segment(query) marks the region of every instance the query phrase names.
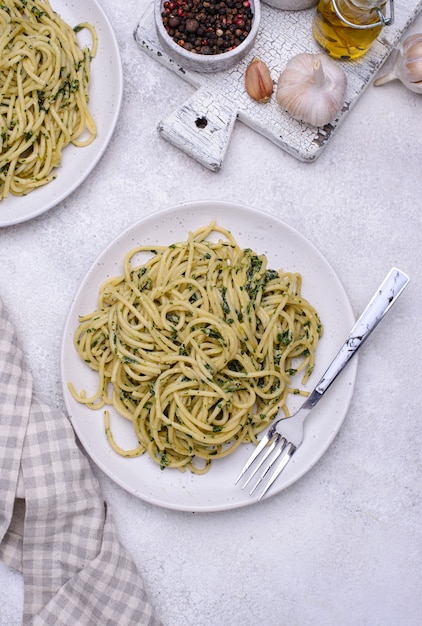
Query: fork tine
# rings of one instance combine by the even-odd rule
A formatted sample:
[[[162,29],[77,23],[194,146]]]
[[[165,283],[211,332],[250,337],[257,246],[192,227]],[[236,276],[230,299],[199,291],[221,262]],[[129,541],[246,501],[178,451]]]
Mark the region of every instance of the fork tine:
[[[266,460],[270,455],[273,451],[279,440],[279,436],[274,438],[271,444],[262,456],[256,466],[250,474],[249,476],[242,486],[242,490],[248,485],[257,472],[262,466]]]
[[[285,438],[280,435],[276,441],[277,446],[273,455],[265,469],[258,479],[254,486],[249,493],[250,496],[255,491],[258,486],[264,479],[282,453],[285,449],[287,442]],[[274,446],[271,447],[274,449]],[[266,455],[267,457],[270,455]]]
[[[274,431],[271,429],[265,433],[253,453],[249,458],[235,482],[236,485],[244,475],[255,460],[266,446],[270,440],[273,436]]]
[[[284,453],[279,462],[276,466],[273,472],[269,478],[263,490],[257,499],[260,501],[270,488],[292,457],[296,450],[296,448],[292,442],[286,442],[286,444],[283,448]],[[254,490],[271,468],[274,464],[276,458],[269,466],[266,471],[263,475],[260,480],[254,488]]]

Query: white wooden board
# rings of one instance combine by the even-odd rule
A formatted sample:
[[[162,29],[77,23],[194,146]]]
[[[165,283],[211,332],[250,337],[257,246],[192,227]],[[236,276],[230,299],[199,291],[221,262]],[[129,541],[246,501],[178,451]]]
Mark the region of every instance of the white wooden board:
[[[139,22],[133,35],[143,51],[178,74],[182,78],[196,88],[195,93],[167,118],[159,123],[158,128],[163,137],[211,170],[218,171],[222,165],[236,118],[252,128],[301,161],[312,162],[327,145],[341,123],[402,37],[408,27],[422,9],[422,0],[403,0],[395,3],[395,23],[383,29],[378,39],[364,57],[355,61],[339,61],[346,73],[348,83],[344,107],[336,120],[320,129],[294,120],[277,104],[274,94],[268,104],[255,103],[246,93],[244,87],[244,74],[247,66],[253,57],[258,56],[268,64],[275,84],[290,57],[302,52],[322,52],[312,35],[311,25],[315,9],[296,11],[282,11],[261,3],[261,22],[259,32],[254,46],[244,59],[231,69],[213,74],[204,74],[185,70],[164,52],[159,42],[156,32],[152,5]]]

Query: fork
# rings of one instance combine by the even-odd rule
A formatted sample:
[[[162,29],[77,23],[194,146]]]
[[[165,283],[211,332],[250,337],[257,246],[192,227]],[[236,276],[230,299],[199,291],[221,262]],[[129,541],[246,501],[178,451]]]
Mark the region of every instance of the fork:
[[[336,378],[369,336],[405,288],[409,281],[409,277],[399,269],[393,267],[388,274],[353,327],[340,349],[316,386],[302,405],[295,413],[288,417],[284,416],[273,423],[261,439],[258,445],[244,466],[235,484],[244,479],[242,490],[258,475],[258,477],[248,495],[253,494],[259,485],[265,484],[257,500],[262,499],[284,469],[303,441],[304,429],[304,422],[310,412],[319,401]]]

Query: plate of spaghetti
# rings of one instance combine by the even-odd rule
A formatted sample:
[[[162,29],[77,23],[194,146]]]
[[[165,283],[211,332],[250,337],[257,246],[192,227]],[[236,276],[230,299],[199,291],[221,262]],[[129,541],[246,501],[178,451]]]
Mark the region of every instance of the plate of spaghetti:
[[[70,309],[62,340],[61,371],[65,403],[75,432],[93,461],[113,480],[135,496],[160,506],[187,511],[213,511],[244,506],[254,501],[233,482],[260,436],[280,411],[288,416],[312,389],[343,342],[355,320],[350,303],[337,275],[319,251],[302,235],[277,218],[258,210],[227,202],[203,201],[174,206],[143,219],[122,233],[100,255],[81,284]],[[345,418],[353,392],[357,364],[356,360],[335,383],[308,419],[303,443],[269,495],[277,493],[303,476],[327,450]]]
[[[75,190],[91,172],[103,154],[112,136],[120,110],[122,95],[122,70],[119,49],[110,23],[96,0],[79,0],[75,2],[50,0],[5,0],[0,6],[1,41],[0,74],[0,227],[27,221],[43,213],[59,203]]]

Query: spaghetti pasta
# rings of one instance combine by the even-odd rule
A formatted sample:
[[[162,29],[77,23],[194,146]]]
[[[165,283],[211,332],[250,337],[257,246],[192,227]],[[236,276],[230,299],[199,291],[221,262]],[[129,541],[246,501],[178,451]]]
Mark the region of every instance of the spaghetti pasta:
[[[3,0],[0,4],[0,200],[11,194],[22,196],[56,178],[52,171],[60,165],[62,150],[70,143],[81,147],[89,144],[96,138],[96,124],[88,108],[88,88],[90,80],[90,63],[96,53],[98,40],[95,27],[85,22],[72,29],[52,8],[48,0]],[[92,49],[81,48],[75,34],[85,28],[91,33]]]
[[[292,384],[292,377],[300,372],[302,384],[306,382],[314,366],[315,351],[323,329],[317,311],[301,296],[301,274],[268,269],[266,255],[258,255],[250,249],[241,249],[230,232],[213,222],[189,234],[186,241],[159,247],[138,246],[125,256],[123,275],[108,280],[101,286],[97,310],[81,317],[74,338],[75,347],[81,359],[98,374],[98,388],[93,395],[77,391],[70,382],[69,389],[75,399],[93,409],[104,408],[106,435],[111,446],[122,456],[137,456],[146,452],[162,467],[188,468],[195,473],[205,473],[213,459],[227,455],[243,442],[257,442],[257,434],[265,428],[281,408],[288,415],[286,400],[290,393],[308,394]],[[138,444],[131,450],[123,450],[112,436],[108,406],[113,406],[116,412],[132,422]]]

